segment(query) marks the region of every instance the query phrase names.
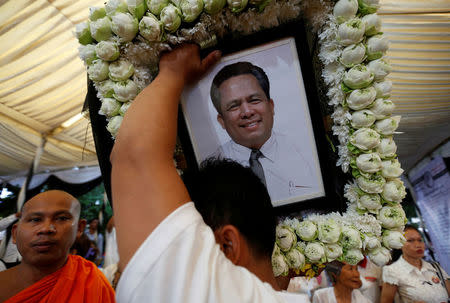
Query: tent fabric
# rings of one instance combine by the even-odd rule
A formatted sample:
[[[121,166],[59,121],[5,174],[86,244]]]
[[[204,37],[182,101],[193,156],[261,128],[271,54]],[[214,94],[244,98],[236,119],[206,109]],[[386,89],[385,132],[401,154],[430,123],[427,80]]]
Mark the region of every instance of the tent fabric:
[[[78,57],[78,43],[73,33],[76,24],[87,20],[90,6],[103,6],[106,0],[2,0],[0,4],[0,181],[6,181],[26,174],[42,136],[46,133],[48,140],[38,170],[71,168],[75,166],[93,165],[97,164],[94,139],[89,121],[83,118],[69,127],[63,127],[62,123],[81,112],[87,91],[85,67]],[[394,84],[394,93],[391,98],[397,105],[396,114],[404,115],[399,130],[405,134],[396,136],[399,159],[406,171],[449,136],[450,113],[450,0],[381,0],[379,14],[383,21],[383,31],[391,41],[388,56],[394,69],[389,78]]]

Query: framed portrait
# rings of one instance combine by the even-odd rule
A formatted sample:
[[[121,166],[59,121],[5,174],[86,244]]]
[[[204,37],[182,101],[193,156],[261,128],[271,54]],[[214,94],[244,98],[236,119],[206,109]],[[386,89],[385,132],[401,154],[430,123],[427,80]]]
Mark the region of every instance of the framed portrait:
[[[231,159],[251,168],[267,187],[273,206],[277,207],[326,199],[326,188],[323,173],[325,163],[321,164],[317,136],[319,135],[313,124],[305,81],[295,35],[287,35],[280,38],[254,45],[238,50],[228,48],[220,61],[194,86],[187,86],[182,94],[181,105],[185,134],[189,139],[191,154],[191,165],[198,165],[206,159],[211,157]],[[321,115],[316,113],[316,117],[322,123]],[[314,74],[306,77],[314,78]]]

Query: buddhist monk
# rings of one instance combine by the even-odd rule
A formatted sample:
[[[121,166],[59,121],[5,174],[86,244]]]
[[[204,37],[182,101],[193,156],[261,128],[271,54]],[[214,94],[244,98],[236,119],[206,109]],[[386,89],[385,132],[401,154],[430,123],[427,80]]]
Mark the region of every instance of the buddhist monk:
[[[12,233],[13,240],[23,258],[21,263],[15,267],[0,273],[0,302],[10,303],[25,302],[29,303],[76,302],[115,302],[115,295],[112,288],[104,276],[93,263],[75,255],[69,255],[69,250],[77,237],[84,231],[85,221],[79,219],[81,206],[78,200],[64,191],[51,190],[37,195],[24,204],[19,221],[13,226]]]

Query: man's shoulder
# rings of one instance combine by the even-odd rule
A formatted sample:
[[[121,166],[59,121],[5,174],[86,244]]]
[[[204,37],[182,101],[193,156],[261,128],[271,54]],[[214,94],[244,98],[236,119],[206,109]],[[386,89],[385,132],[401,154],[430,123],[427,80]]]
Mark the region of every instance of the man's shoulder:
[[[15,278],[16,276],[17,266],[4,271],[0,271],[0,302],[2,302],[10,298],[20,291],[22,290],[19,286],[18,288],[18,284]]]

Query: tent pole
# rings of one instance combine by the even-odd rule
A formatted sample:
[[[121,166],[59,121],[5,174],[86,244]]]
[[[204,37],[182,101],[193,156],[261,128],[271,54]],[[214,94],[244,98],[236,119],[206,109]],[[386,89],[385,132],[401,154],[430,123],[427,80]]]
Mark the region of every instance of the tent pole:
[[[45,145],[47,141],[47,134],[42,134],[41,141],[36,150],[34,158],[30,166],[27,177],[24,182],[19,193],[17,201],[17,211],[20,211],[24,202],[25,202],[27,190],[28,190],[29,183],[30,183],[34,173],[38,167],[39,165],[40,159],[43,153]]]

